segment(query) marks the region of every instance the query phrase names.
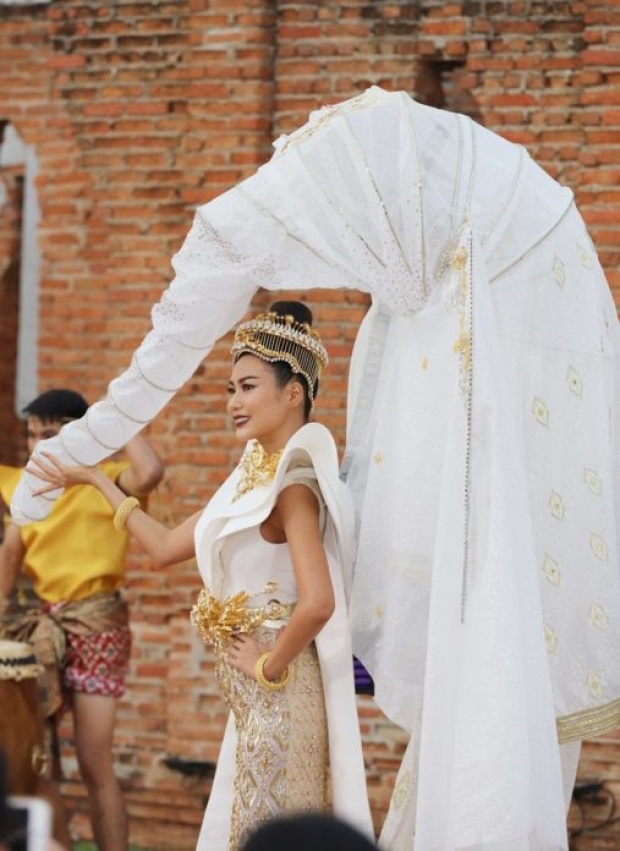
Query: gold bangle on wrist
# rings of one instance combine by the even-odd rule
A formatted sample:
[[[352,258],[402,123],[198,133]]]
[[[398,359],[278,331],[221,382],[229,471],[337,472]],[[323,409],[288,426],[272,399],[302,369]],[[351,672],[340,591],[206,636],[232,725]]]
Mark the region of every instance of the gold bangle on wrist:
[[[117,508],[113,520],[113,526],[115,530],[122,531],[126,528],[126,524],[129,516],[133,509],[140,506],[140,501],[135,497],[131,496],[124,499]]]
[[[266,678],[264,671],[264,665],[271,654],[267,652],[258,658],[254,668],[255,678],[260,686],[268,691],[278,691],[284,688],[290,679],[290,670],[289,666],[286,667],[278,680],[271,681]]]

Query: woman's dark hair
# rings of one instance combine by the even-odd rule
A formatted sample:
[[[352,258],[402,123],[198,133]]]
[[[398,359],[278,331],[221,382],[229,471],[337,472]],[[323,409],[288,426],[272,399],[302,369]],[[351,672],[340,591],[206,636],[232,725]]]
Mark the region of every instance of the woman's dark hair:
[[[316,813],[277,818],[261,826],[252,834],[243,847],[242,851],[308,851],[372,851],[376,851],[377,846],[354,828],[335,818],[322,814]]]
[[[289,364],[284,361],[276,361],[269,364],[273,370],[277,386],[281,388],[285,386],[293,379],[298,381],[304,389],[304,416],[307,420],[313,407],[305,377],[294,372]],[[281,316],[291,315],[300,324],[312,325],[313,319],[312,311],[305,304],[295,301],[278,301],[270,304],[269,311]],[[319,384],[318,378],[313,387],[314,399],[317,395]]]
[[[41,394],[23,408],[23,413],[26,417],[30,416],[37,417],[43,422],[59,422],[65,420],[72,420],[82,418],[88,409],[88,404],[82,396],[75,391],[67,389],[52,389]]]

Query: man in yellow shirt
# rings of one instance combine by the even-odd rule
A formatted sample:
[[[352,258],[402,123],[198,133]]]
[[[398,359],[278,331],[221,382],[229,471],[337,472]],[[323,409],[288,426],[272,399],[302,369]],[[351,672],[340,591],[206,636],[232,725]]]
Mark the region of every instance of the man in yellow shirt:
[[[70,705],[74,714],[75,744],[79,767],[88,793],[94,837],[100,851],[124,851],[127,847],[127,818],[119,784],[113,769],[112,749],[116,703],[123,692],[131,645],[127,607],[119,594],[124,581],[124,566],[129,537],[126,531],[116,531],[112,524],[113,512],[98,491],[90,486],[78,486],[65,491],[45,520],[20,527],[9,523],[0,552],[0,599],[9,597],[21,569],[29,576],[42,606],[5,619],[6,636],[33,643],[39,661],[57,676],[49,677],[46,716],[56,719],[63,705]],[[28,448],[31,454],[38,441],[56,435],[64,423],[84,416],[88,403],[74,390],[54,389],[40,395],[25,408]],[[128,495],[144,497],[162,480],[163,468],[158,455],[145,438],[138,435],[126,445],[127,460],[102,463],[101,468]],[[7,506],[21,474],[19,469],[0,465],[0,493]]]

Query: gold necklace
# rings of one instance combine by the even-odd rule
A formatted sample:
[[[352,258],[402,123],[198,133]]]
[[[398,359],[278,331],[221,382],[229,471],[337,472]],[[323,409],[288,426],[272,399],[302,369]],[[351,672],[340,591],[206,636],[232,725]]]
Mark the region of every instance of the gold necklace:
[[[234,502],[247,493],[258,487],[266,486],[274,478],[283,450],[279,450],[270,454],[265,452],[264,448],[257,440],[253,440],[244,453],[240,463],[240,478],[232,501]]]

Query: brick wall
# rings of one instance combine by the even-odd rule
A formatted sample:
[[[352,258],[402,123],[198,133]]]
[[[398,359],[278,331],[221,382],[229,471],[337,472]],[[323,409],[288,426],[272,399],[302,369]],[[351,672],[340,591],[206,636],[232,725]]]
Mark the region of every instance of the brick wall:
[[[190,225],[193,209],[255,170],[269,155],[271,139],[303,122],[311,108],[358,93],[371,84],[408,91],[423,102],[464,112],[511,139],[522,142],[547,170],[574,189],[614,289],[620,291],[620,163],[620,10],[617,3],[507,0],[391,2],[272,2],[264,0],[58,0],[46,6],[0,7],[0,122],[10,121],[38,156],[43,266],[39,371],[42,388],[69,384],[94,400],[149,328],[149,308],[170,278],[170,259]],[[213,683],[210,660],[190,633],[186,614],[199,586],[192,563],[161,572],[134,548],[127,573],[135,647],[127,694],[119,708],[117,743],[118,768],[129,803],[132,840],[143,847],[192,848],[209,784],[208,778],[184,777],[164,765],[164,759],[215,760],[225,714]],[[172,524],[194,512],[223,480],[237,452],[225,419],[221,386],[228,369],[227,344],[224,340],[151,428],[150,435],[167,462],[166,478],[152,502],[152,514]],[[310,298],[334,359],[316,413],[343,443],[346,366],[356,328],[367,306],[359,293],[316,293]],[[404,739],[364,697],[359,704],[376,823],[382,821]],[[585,746],[580,775],[604,780],[620,796],[615,736]],[[75,836],[89,835],[83,788],[77,779],[69,719],[62,728],[66,784]],[[602,829],[577,840],[579,851],[613,847],[615,833]],[[605,803],[587,802],[587,820],[599,818]],[[260,292],[254,305],[265,308],[269,295]],[[0,219],[0,252],[5,243]]]

